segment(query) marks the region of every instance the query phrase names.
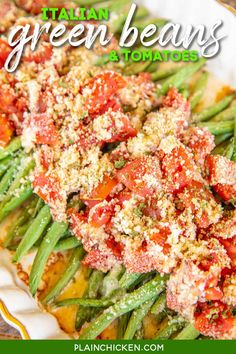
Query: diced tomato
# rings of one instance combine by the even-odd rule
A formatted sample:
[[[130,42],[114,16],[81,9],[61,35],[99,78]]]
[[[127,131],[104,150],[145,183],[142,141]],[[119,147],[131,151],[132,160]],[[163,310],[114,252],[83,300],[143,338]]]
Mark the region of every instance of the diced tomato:
[[[236,236],[236,210],[234,210],[234,212],[224,215],[217,223],[213,224],[209,230],[208,230],[211,236],[218,237],[216,238],[230,239],[235,236]]]
[[[38,109],[38,113],[46,113],[48,107],[52,107],[55,103],[55,98],[53,94],[50,90],[48,90],[41,92],[39,95]]]
[[[30,124],[36,131],[36,143],[39,144],[45,144],[49,145],[54,146],[58,143],[59,139],[59,135],[58,130],[57,132],[53,119],[47,114],[45,113],[32,115]]]
[[[122,190],[121,192],[115,195],[114,194],[114,198],[118,199],[118,204],[120,204],[122,206],[124,202],[125,202],[131,199],[132,195],[132,193],[128,190]]]
[[[222,299],[223,295],[223,293],[218,285],[218,280],[219,280],[217,275],[211,275],[207,280],[205,286],[205,296],[206,300],[218,300]],[[209,267],[210,269],[210,266]]]
[[[8,44],[7,42],[0,38],[0,69],[4,67],[5,63],[6,60],[9,54],[11,53],[12,49]]]
[[[182,94],[180,94],[176,88],[172,87],[173,88],[170,88],[167,94],[163,99],[163,106],[166,107],[172,107],[176,109],[180,109],[187,113],[189,116],[190,114],[190,105],[188,101],[184,98]]]
[[[198,163],[202,164],[204,161],[207,155],[209,155],[214,148],[215,146],[214,140],[214,136],[211,134],[207,128],[194,127],[190,127],[184,132],[182,140],[191,150],[194,156],[194,159],[196,163]]]
[[[94,227],[100,227],[108,223],[110,220],[112,216],[114,211],[114,207],[112,205],[106,204],[107,205],[100,204],[102,205],[96,205],[95,207],[90,210],[89,217],[89,223]]]
[[[90,209],[93,208],[93,207],[101,202],[100,200],[95,200],[83,199],[84,204]]]
[[[101,201],[105,199],[110,194],[113,189],[117,184],[118,183],[116,178],[115,178],[105,175],[102,182],[94,189],[90,195],[91,196],[80,196],[81,200],[83,200],[90,201],[88,200],[95,201]]]
[[[226,250],[229,257],[230,257],[233,264],[234,265],[236,266],[236,236],[229,239],[220,239],[221,244],[222,243]]]
[[[158,158],[154,157],[141,157],[143,158],[138,158],[126,164],[122,169],[117,172],[117,176],[118,180],[122,183],[130,190],[138,194],[139,195],[144,197],[153,193],[153,191],[158,189],[161,184],[161,172]]]
[[[110,71],[105,72],[97,75],[89,80],[86,85],[82,88],[82,92],[86,99],[86,105],[91,116],[96,116],[104,112],[105,107],[109,108],[109,103],[116,95],[118,90],[126,86],[126,82],[120,74]]]
[[[234,324],[234,319],[228,306],[219,301],[216,301],[208,303],[207,302],[203,303],[199,302],[194,315],[195,319],[195,325],[196,329],[200,331],[203,334],[207,336],[212,336],[218,338],[223,336],[227,334],[232,328]]]
[[[171,233],[169,227],[161,227],[156,233],[152,234],[151,233],[150,239],[162,247],[164,246],[168,237]]]
[[[171,246],[167,243],[166,242],[168,237],[171,233],[169,227],[160,227],[158,231],[155,233],[150,235],[150,239],[156,243],[160,246],[163,247],[163,252],[164,254],[168,254]],[[157,228],[158,230],[158,227]]]
[[[204,258],[203,258],[199,264],[199,268],[202,270],[207,271],[209,271],[211,267],[215,264],[217,264],[219,260],[216,253],[215,252],[211,252]],[[217,284],[216,279],[217,278],[211,277],[211,281],[208,280],[209,284],[209,286],[213,286]]]
[[[109,133],[110,137],[106,139],[101,140],[106,143],[110,143],[118,141],[124,141],[128,139],[137,135],[137,131],[133,128],[129,119],[127,115],[126,115],[121,112],[116,113],[108,111],[107,113],[103,115],[103,119],[106,120],[106,119],[110,122],[111,122],[110,126],[107,127],[107,132]]]
[[[123,112],[123,109],[119,101],[115,98],[110,98],[112,99],[108,99],[107,104],[102,107],[99,111],[99,113],[98,115],[102,115],[109,111],[116,112]],[[94,117],[98,116],[96,114],[95,113]]]
[[[1,114],[0,112],[0,146],[3,147],[4,147],[9,143],[14,132],[14,128],[12,124],[8,119],[5,114]]]
[[[223,293],[219,287],[214,287],[216,288],[211,287],[213,288],[209,288],[205,289],[205,296],[206,300],[210,301],[215,300],[221,300],[223,297]]]
[[[32,14],[36,15],[40,13],[41,13],[41,9],[44,7],[48,7],[49,3],[50,5],[50,0],[36,0],[38,1],[30,0],[16,0],[16,4],[20,7],[21,7],[25,10],[31,13]]]
[[[178,206],[184,208],[190,208],[194,216],[194,220],[198,227],[202,228],[206,228],[213,223],[217,222],[221,215],[221,207],[216,201],[213,195],[205,185],[200,182],[193,181],[190,185],[185,188],[179,195],[178,193],[179,201]]]
[[[127,271],[131,273],[146,273],[152,271],[154,268],[152,259],[147,251],[147,245],[146,241],[143,241],[141,245],[138,244],[137,245],[135,239],[133,243],[129,244],[129,243],[125,244],[124,260],[124,264]]]
[[[151,200],[150,200],[146,203],[145,204],[144,208],[142,209],[142,213],[146,216],[150,217],[156,220],[159,220],[161,215],[161,211],[159,206],[158,205],[158,200],[155,198],[151,198]]]
[[[213,190],[225,201],[228,201],[236,199],[236,184],[232,185],[224,184],[217,184],[213,186]]]
[[[24,56],[23,59],[24,61],[29,62],[34,62],[37,64],[43,64],[47,61],[51,59],[52,53],[52,48],[51,44],[47,43],[41,43],[39,47],[34,51],[30,51],[30,53]]]
[[[167,185],[168,191],[172,193],[180,192],[185,187],[189,185],[194,179],[194,163],[191,156],[186,149],[182,146],[178,146],[171,151],[171,153],[165,155],[162,161],[162,165],[161,165]]]
[[[0,18],[2,19],[7,18],[8,15],[14,7],[14,6],[11,0],[3,0],[1,1],[0,14]],[[1,32],[1,27],[0,30]]]
[[[46,171],[48,170],[50,165],[53,163],[54,157],[54,153],[53,148],[47,145],[43,145],[40,150],[40,162],[42,166]]]
[[[8,85],[4,85],[0,87],[0,112],[7,114],[17,113],[16,102],[16,97],[13,89]]]
[[[210,184],[213,186],[220,184],[230,185],[232,186],[236,185],[236,163],[232,161],[231,161],[225,157],[218,155],[209,155],[206,159],[205,166],[206,170],[206,174]]]
[[[47,176],[47,175],[43,173],[39,173],[34,176],[33,184],[36,194],[38,194],[45,202],[49,204],[56,201],[58,199],[60,199],[60,184],[59,180],[55,177],[51,176]]]
[[[93,131],[90,127],[89,125],[85,125],[84,123],[80,121],[78,124],[77,135],[76,144],[79,150],[85,151],[93,146],[97,146],[102,147],[103,144],[102,141],[98,141]]]
[[[82,238],[82,233],[81,235],[80,228],[81,224],[87,223],[88,221],[88,216],[85,214],[78,213],[75,209],[72,208],[68,210],[67,213],[70,219],[70,228],[75,236],[80,239]]]
[[[116,241],[113,237],[109,237],[109,238],[105,240],[105,242],[107,246],[112,252],[117,259],[121,260],[122,258],[122,254],[124,249],[123,245],[119,242]]]
[[[115,262],[117,263],[118,259],[114,256],[113,256],[111,252],[107,251],[107,253],[105,252],[103,252],[97,249],[94,249],[87,253],[87,254],[82,262],[85,266],[86,266],[100,270],[104,272],[107,272]]]

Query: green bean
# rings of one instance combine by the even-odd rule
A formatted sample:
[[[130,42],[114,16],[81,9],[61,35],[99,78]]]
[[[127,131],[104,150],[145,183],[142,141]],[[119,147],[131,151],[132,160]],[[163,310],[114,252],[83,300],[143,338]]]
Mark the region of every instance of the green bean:
[[[184,327],[182,331],[176,336],[175,336],[174,340],[192,340],[197,338],[200,334],[195,328],[192,324],[189,324],[185,327]]]
[[[153,82],[168,78],[169,77],[175,74],[182,68],[187,66],[188,65],[184,65],[180,66],[175,66],[168,69],[161,69],[151,75],[152,79]]]
[[[32,218],[34,219],[38,213],[42,208],[44,205],[44,201],[40,198],[37,197],[37,201],[32,214]]]
[[[170,87],[174,87],[178,88],[188,79],[195,73],[205,64],[206,60],[204,58],[200,58],[198,62],[189,64],[188,65],[181,68],[173,75],[165,80],[162,84],[157,90],[158,95],[165,95]]]
[[[3,245],[6,249],[9,246],[12,240],[17,234],[20,227],[28,220],[29,216],[28,212],[24,211],[23,211],[22,215],[20,215],[16,221],[14,223],[8,232],[7,235],[4,240]]]
[[[145,62],[132,63],[131,65],[126,66],[126,68],[124,70],[124,74],[127,75],[135,75],[139,73],[147,71],[149,66],[150,66],[150,62],[147,61]]]
[[[6,148],[1,148],[0,151],[0,160],[2,160],[9,156],[10,156],[15,152],[21,148],[21,138],[19,137],[14,137]]]
[[[40,281],[44,271],[44,268],[49,257],[54,248],[58,241],[64,234],[68,227],[67,223],[59,222],[54,222],[43,239],[41,243],[34,261],[33,264],[29,279],[29,284],[32,295],[36,294]]]
[[[172,335],[184,327],[185,323],[186,323],[184,319],[180,316],[176,316],[170,320],[164,328],[159,331],[155,338],[156,339],[162,340],[170,338]]]
[[[20,167],[19,168],[15,176],[13,181],[10,186],[7,192],[1,202],[0,207],[3,208],[4,206],[12,197],[13,192],[14,192],[21,187],[22,183],[22,179],[28,175],[30,171],[31,170],[32,170],[35,165],[35,162],[27,157],[26,158],[22,158]]]
[[[45,205],[39,212],[37,216],[32,222],[25,234],[17,249],[13,259],[14,262],[20,262],[22,258],[33,246],[36,242],[41,236],[51,220],[51,215],[49,206]]]
[[[107,297],[113,293],[115,291],[120,288],[119,279],[121,275],[122,273],[123,275],[123,267],[119,264],[118,264],[112,268],[104,278],[103,281],[101,291],[102,296]]]
[[[226,150],[230,142],[230,140],[227,140],[216,146],[212,152],[213,155],[223,155],[225,154],[225,150]]]
[[[93,307],[97,308],[106,307],[113,305],[115,303],[110,299],[98,299],[80,298],[71,298],[56,302],[55,305],[58,307],[69,306],[74,305],[78,305],[86,307]]]
[[[155,25],[158,28],[160,28],[164,26],[168,21],[167,19],[161,18],[153,18],[144,21],[141,19],[137,20],[133,22],[133,26],[135,26],[141,33],[146,26],[150,25],[150,23]]]
[[[157,62],[153,62],[147,67],[146,71],[152,74],[152,73],[156,72],[159,66],[159,63]]]
[[[104,276],[104,273],[100,271],[96,270],[94,270],[91,275],[89,279],[86,291],[84,293],[83,298],[89,298],[94,299],[97,297],[99,290],[101,284]],[[94,310],[88,307],[79,307],[76,317],[76,322],[75,326],[77,330],[79,330],[85,322],[89,321],[94,313],[95,308]],[[99,308],[95,309],[99,311]]]
[[[167,276],[162,276],[158,275],[151,280],[131,293],[126,294],[121,300],[117,302],[106,310],[99,316],[90,323],[83,331],[79,339],[94,339],[110,324],[117,318],[126,313],[140,306],[145,302],[151,299],[155,296],[157,296],[160,292],[164,290],[165,284],[166,279],[167,281]]]
[[[212,118],[211,121],[215,121],[217,122],[229,120],[234,119],[234,118],[236,111],[236,105],[234,104],[233,106],[228,108],[228,109],[223,110],[223,111]]]
[[[60,240],[56,245],[54,249],[55,252],[60,252],[72,249],[79,246],[82,243],[76,237],[72,236],[65,239]]]
[[[0,183],[0,196],[2,197],[3,195],[8,189],[11,184],[17,169],[21,161],[22,156],[17,156],[12,162],[12,164],[8,170],[2,178],[1,182]]]
[[[58,281],[53,287],[42,301],[43,303],[47,303],[51,301],[61,293],[61,292],[68,284],[74,276],[78,270],[80,266],[81,261],[85,254],[85,250],[84,252],[82,245],[74,250],[68,262],[67,268],[66,269],[64,273]]]
[[[211,122],[206,122],[198,123],[199,128],[200,127],[204,127],[208,128],[210,132],[214,135],[219,135],[228,133],[232,133],[234,129],[234,122],[232,121],[214,122],[209,121]]]
[[[223,142],[224,142],[230,138],[232,137],[232,133],[228,133],[224,134],[221,134],[217,136],[215,136],[215,142],[216,146],[217,146]]]
[[[119,317],[118,322],[117,335],[117,339],[123,339],[124,335],[125,332],[130,318],[130,314],[129,312]]]
[[[8,156],[10,157],[7,157],[4,159],[0,161],[0,178],[1,178],[11,165],[13,161],[13,157],[12,156]]]
[[[33,198],[25,207],[21,212],[18,217],[16,221],[13,223],[8,232],[4,240],[4,244],[3,242],[4,247],[8,248],[11,242],[14,237],[22,236],[23,235],[22,232],[24,228],[25,224],[28,228],[28,222],[31,216],[30,210],[34,207],[36,200]]]
[[[221,100],[206,108],[200,112],[193,115],[193,120],[197,122],[203,122],[208,120],[216,115],[222,111],[230,105],[236,95],[232,94],[230,95],[225,97]]]
[[[162,312],[163,312],[166,306],[166,294],[164,291],[158,298],[154,304],[151,309],[151,313],[155,315],[157,315]]]
[[[23,189],[19,191],[18,195],[14,196],[5,204],[4,205],[0,211],[0,222],[6,217],[14,210],[18,207],[23,204],[23,202],[29,198],[32,194],[33,192],[32,188],[28,185],[26,185]]]
[[[189,85],[186,83],[184,83],[179,89],[180,93],[184,96],[182,97],[185,97],[185,99],[189,99],[188,98],[190,94],[190,92]]]
[[[147,314],[154,302],[156,298],[156,296],[153,297],[153,298],[149,300],[144,303],[138,308],[134,310],[131,316],[129,321],[124,335],[124,339],[133,339],[134,335],[135,335],[136,331],[140,329],[142,322],[144,318]]]
[[[3,177],[0,183],[0,196],[1,198],[8,189],[13,179],[16,169],[15,165],[14,165],[10,167]]]
[[[224,152],[223,151],[223,156],[224,156],[229,159],[231,160],[233,156],[234,150],[235,141],[234,140],[236,139],[232,138],[231,138],[228,145],[227,146]]]
[[[129,289],[129,287],[133,285],[133,283],[137,281],[142,275],[143,274],[135,273],[127,273],[125,272],[119,281],[120,287],[125,289]]]
[[[189,100],[191,107],[192,110],[198,105],[202,98],[205,90],[209,74],[207,72],[203,72],[200,76],[195,85],[194,86],[193,92],[191,95]]]

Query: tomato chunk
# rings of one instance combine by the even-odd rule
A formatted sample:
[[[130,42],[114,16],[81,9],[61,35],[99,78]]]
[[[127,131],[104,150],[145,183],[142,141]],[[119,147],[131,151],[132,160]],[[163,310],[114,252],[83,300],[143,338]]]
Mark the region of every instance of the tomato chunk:
[[[201,228],[206,228],[210,225],[218,221],[221,216],[221,205],[217,203],[213,195],[206,186],[199,182],[193,181],[190,186],[186,187],[182,192],[178,194],[179,200],[178,206],[181,208],[181,206],[184,208],[190,208],[194,216],[194,220],[197,225]]]
[[[110,194],[113,189],[117,184],[117,179],[106,175],[107,176],[104,176],[103,180],[92,192],[89,196],[80,196],[81,200],[92,201],[101,201],[105,199]]]
[[[81,225],[88,222],[88,218],[87,215],[79,213],[74,209],[72,208],[68,210],[68,215],[70,219],[70,228],[75,236],[80,239],[82,238],[82,235],[80,229]]]
[[[43,173],[39,173],[34,176],[33,185],[35,191],[45,202],[49,204],[56,201],[60,196],[60,184],[58,179],[54,177],[50,176],[47,176],[47,175]]]
[[[221,184],[231,185],[231,186],[236,184],[236,164],[225,157],[218,155],[209,155],[206,159],[206,164],[205,162],[206,170],[206,174],[210,184],[214,186],[214,185]]]
[[[210,303],[198,303],[194,316],[195,318],[195,323],[196,329],[200,331],[203,334],[207,336],[212,336],[218,338],[228,334],[228,333],[232,328],[234,323],[234,319],[228,306],[219,301],[215,301]]]
[[[94,227],[100,227],[108,223],[110,220],[114,211],[114,210],[113,206],[108,204],[108,203],[104,205],[104,203],[100,203],[91,209],[89,215],[89,223]]]
[[[5,115],[0,113],[0,146],[3,147],[4,147],[9,143],[14,132],[14,129],[12,124]]]
[[[215,145],[214,141],[214,137],[209,131],[207,128],[194,127],[190,127],[183,135],[183,141],[191,150],[194,156],[194,159],[196,163],[198,163],[203,164],[205,159],[211,152],[214,149]]]
[[[7,114],[17,113],[16,102],[16,97],[13,89],[8,85],[5,85],[0,87],[0,112]]]
[[[116,241],[113,237],[109,237],[109,238],[105,240],[105,242],[107,246],[112,252],[116,258],[122,260],[122,254],[124,249],[123,245],[119,242]]]
[[[86,99],[86,105],[91,116],[96,116],[104,112],[104,108],[107,107],[108,103],[117,93],[117,91],[125,86],[126,82],[119,74],[112,71],[107,71],[97,75],[89,80],[86,85],[82,88],[82,92]]]
[[[213,190],[225,201],[232,201],[236,199],[236,184],[232,185],[222,184],[217,184],[213,186]]]
[[[176,109],[180,109],[187,113],[189,116],[190,114],[190,105],[189,103],[184,97],[181,93],[179,93],[177,89],[173,87],[174,88],[170,88],[166,96],[164,97],[163,98],[163,106],[166,107],[172,107]]]
[[[191,156],[186,149],[182,146],[177,146],[170,153],[165,155],[162,161],[162,169],[167,183],[168,191],[174,193],[181,191],[185,187],[189,185],[194,178],[195,167]]]
[[[166,242],[168,238],[168,237],[171,233],[171,230],[167,227],[163,226],[165,227],[157,227],[158,231],[150,235],[150,239],[163,248],[163,252],[165,255],[168,254],[171,246]]]
[[[39,114],[32,115],[30,124],[36,132],[36,143],[39,144],[45,144],[49,145],[54,146],[58,143],[59,138],[59,134],[56,128],[53,119],[47,114],[45,113]]]
[[[12,49],[8,44],[7,42],[0,38],[0,69],[5,66],[5,61],[6,61],[9,54],[11,53]]]
[[[151,195],[154,191],[159,189],[161,186],[161,172],[158,157],[141,157],[143,158],[138,158],[125,165],[122,169],[117,172],[117,176],[118,180],[122,183],[130,190],[136,193],[141,196]]]
[[[48,43],[43,43],[41,44],[40,44],[39,48],[34,51],[30,51],[30,53],[24,56],[23,59],[24,61],[29,62],[34,62],[37,64],[42,64],[51,59],[52,53],[52,46]]]
[[[234,265],[236,266],[236,236],[233,237],[229,239],[220,239],[221,244],[222,243],[226,250],[229,257],[230,257],[233,264]]]
[[[121,112],[114,112],[109,110],[109,111],[95,119],[93,125],[95,134],[99,140],[101,140],[106,143],[110,143],[118,141],[124,141],[131,137],[137,136],[137,131],[132,126],[128,116]]]

